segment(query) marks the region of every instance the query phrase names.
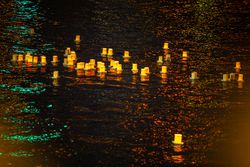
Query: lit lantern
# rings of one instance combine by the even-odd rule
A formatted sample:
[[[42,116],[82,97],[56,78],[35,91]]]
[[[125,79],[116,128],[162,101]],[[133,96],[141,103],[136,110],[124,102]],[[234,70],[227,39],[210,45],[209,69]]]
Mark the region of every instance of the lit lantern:
[[[243,78],[243,74],[239,74],[238,77],[238,82],[243,82],[244,81]]]
[[[157,62],[158,64],[162,64],[163,62],[163,56],[159,56]]]
[[[93,65],[95,68],[96,62],[96,60],[94,59],[90,59],[90,62],[89,63]]]
[[[162,74],[166,74],[167,72],[167,66],[162,66],[160,74],[161,73]]]
[[[91,66],[88,62],[87,64],[86,62],[84,70],[91,70]]]
[[[78,62],[77,65],[76,70],[84,70],[85,63],[83,62]]]
[[[31,56],[29,52],[25,55],[25,62],[28,62],[29,57]]]
[[[132,64],[132,70],[131,70],[133,74],[137,74],[138,72],[138,65],[136,64]]]
[[[34,56],[33,59],[33,64],[38,64],[38,56]]]
[[[20,54],[18,56],[18,61],[21,61],[19,62],[23,61],[23,56],[24,55]]]
[[[17,54],[13,54],[12,57],[11,61],[17,61],[18,57],[18,55]]]
[[[59,77],[59,72],[58,71],[54,71],[53,74],[52,80],[53,79],[58,79]]]
[[[67,66],[68,62],[68,60],[69,59],[65,58],[64,59],[63,65],[66,66]]]
[[[97,61],[97,69],[98,69],[103,66],[104,66],[104,63],[100,61]]]
[[[186,59],[187,57],[188,59],[188,55],[187,51],[183,51],[182,56],[182,58]]]
[[[146,74],[149,75],[150,73],[149,67],[144,67]]]
[[[111,59],[109,67],[113,67],[114,66],[114,62],[116,61],[112,60]]]
[[[71,58],[73,61],[76,61],[77,58],[76,53],[75,51],[72,51],[70,52]]]
[[[81,39],[80,41],[80,35],[76,35],[75,37],[75,41],[76,43],[80,43]]]
[[[77,76],[80,77],[84,76],[84,71],[82,70],[77,70],[76,73]]]
[[[108,49],[108,54],[106,55],[110,56],[113,56],[113,49],[111,48]]]
[[[47,61],[46,60],[46,56],[41,56],[41,63],[42,65],[46,65]]]
[[[58,57],[59,56],[55,55],[53,57],[52,63],[57,63],[58,61]]]
[[[116,74],[121,74],[122,72],[122,64],[118,64],[117,67],[116,72],[118,73]]]
[[[235,70],[236,69],[241,69],[241,63],[240,62],[236,62]]]
[[[101,56],[106,56],[107,54],[107,48],[102,48],[102,51]]]
[[[105,66],[101,66],[98,72],[101,73],[106,73],[106,69]]]
[[[174,141],[171,142],[174,144],[180,145],[184,144],[182,141],[182,134],[175,134],[174,137]]]
[[[230,73],[229,77],[230,75],[230,81],[232,81],[236,79],[235,74],[236,73]]]
[[[169,49],[169,45],[166,41],[163,46],[164,51],[165,50],[168,50]]]
[[[222,81],[225,81],[223,82],[229,81],[228,74],[223,74],[223,78]]]
[[[124,55],[123,58],[130,58],[129,51],[124,51]]]
[[[28,63],[32,63],[33,61],[33,56],[28,56],[27,61]]]
[[[165,57],[165,61],[171,61],[171,55],[170,54],[166,54]]]
[[[147,75],[145,68],[143,68],[142,67],[140,76],[144,77],[148,76]]]
[[[72,60],[68,60],[67,66],[74,66],[74,60],[70,59]]]
[[[114,61],[113,66],[112,68],[115,69],[117,69],[117,67],[119,63],[119,61]]]
[[[67,49],[66,47],[65,54],[65,55],[69,55],[71,51],[70,47],[69,46]]]
[[[192,72],[191,75],[190,79],[193,80],[198,79],[197,74],[197,72]]]

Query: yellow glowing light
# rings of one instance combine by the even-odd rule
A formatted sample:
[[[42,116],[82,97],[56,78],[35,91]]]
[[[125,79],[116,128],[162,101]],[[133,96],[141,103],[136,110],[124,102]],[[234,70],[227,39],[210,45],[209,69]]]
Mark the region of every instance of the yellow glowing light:
[[[28,63],[32,63],[33,61],[33,56],[28,56],[27,61]]]
[[[236,69],[241,69],[241,63],[240,62],[236,62],[235,70]]]
[[[166,41],[163,46],[164,51],[165,50],[168,50],[169,49],[169,45]]]
[[[124,51],[124,55],[123,58],[130,58],[129,51]]]
[[[149,75],[150,74],[150,70],[149,67],[144,67],[146,74]]]
[[[161,74],[166,74],[167,72],[167,66],[162,66],[161,70]]]
[[[190,79],[193,80],[198,79],[197,74],[197,72],[192,72],[191,75]]]
[[[174,134],[174,141],[172,141],[173,144],[177,144],[180,145],[184,144],[182,141],[182,134]]]
[[[142,77],[147,76],[146,69],[144,68],[141,69],[141,74],[140,74]]]
[[[38,62],[38,56],[34,56],[33,59],[33,64],[37,64]]]
[[[243,82],[244,81],[243,78],[243,74],[239,74],[238,77],[238,82]]]
[[[83,70],[85,65],[85,63],[83,62],[78,62],[76,68],[78,70]]]
[[[46,56],[41,56],[41,63],[42,65],[46,65],[47,61],[46,60]]]
[[[111,48],[108,49],[108,54],[106,55],[110,56],[113,56],[113,49]]]
[[[58,61],[58,57],[59,56],[55,55],[54,54],[52,62],[55,63],[59,62]]]
[[[223,78],[222,81],[229,81],[228,74],[223,74]]]
[[[102,48],[102,53],[101,54],[102,56],[106,56],[107,54],[107,48]]]
[[[134,63],[132,65],[132,70],[131,70],[133,74],[137,74],[138,72],[138,65]]]
[[[75,38],[75,42],[79,43],[81,40],[80,39],[80,35],[76,35]]]
[[[159,56],[157,62],[158,63],[160,64],[163,63],[163,56]]]
[[[12,57],[11,61],[17,61],[18,57],[18,55],[17,54],[13,54]]]
[[[188,56],[188,52],[187,51],[183,51],[182,56],[183,58],[187,58]]]
[[[18,56],[18,61],[23,61],[23,56],[24,55],[20,54]]]
[[[53,73],[53,77],[51,78],[55,79],[58,79],[59,77],[59,72],[58,71],[54,71]]]

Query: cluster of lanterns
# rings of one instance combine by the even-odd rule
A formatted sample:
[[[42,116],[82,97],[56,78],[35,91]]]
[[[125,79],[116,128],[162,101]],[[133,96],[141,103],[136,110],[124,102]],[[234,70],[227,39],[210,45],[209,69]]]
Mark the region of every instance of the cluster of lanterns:
[[[95,59],[90,59],[89,62],[77,62],[77,56],[75,51],[71,51],[71,48],[67,47],[65,51],[64,57],[63,66],[69,68],[75,68],[80,75],[84,71],[97,71],[98,74],[103,74],[107,73],[107,69],[105,63],[101,61],[97,61],[97,63]],[[12,62],[25,62],[29,66],[46,66],[47,64],[46,56],[33,56],[28,53],[25,56],[21,54],[14,54],[12,58]],[[162,78],[167,78],[167,66],[163,65],[164,61],[171,62],[171,56],[168,51],[169,49],[169,44],[166,42],[163,44],[164,56],[159,56],[157,62],[158,65],[162,65],[160,72]],[[242,68],[240,62],[236,62],[235,68],[238,73],[223,74],[223,82],[235,80],[237,75],[238,77],[237,81],[242,82],[243,80],[243,74],[239,74],[239,70]],[[122,64],[120,62],[113,59],[110,59],[109,63],[108,68],[111,72],[118,74],[122,74],[123,70]],[[106,57],[113,58],[113,48],[102,48],[101,56]],[[144,67],[140,69],[140,74],[141,78],[146,78],[150,75],[150,71],[149,67]],[[139,73],[138,64],[132,62],[132,67],[131,71],[133,75],[137,75]],[[53,66],[56,66],[59,62],[58,56],[53,54],[53,58],[51,62]],[[192,72],[189,80],[195,80],[199,79],[197,72]],[[125,50],[123,55],[124,61],[131,58],[129,51]],[[182,55],[182,60],[188,60],[188,52],[183,50]],[[53,80],[59,78],[59,72],[54,70],[53,75]],[[76,45],[80,43],[80,35],[76,35],[75,40]]]

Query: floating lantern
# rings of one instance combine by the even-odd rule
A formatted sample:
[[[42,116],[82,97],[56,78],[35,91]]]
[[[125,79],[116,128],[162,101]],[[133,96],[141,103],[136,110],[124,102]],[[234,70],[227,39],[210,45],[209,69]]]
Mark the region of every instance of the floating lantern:
[[[116,70],[116,72],[117,74],[121,74],[122,72],[122,64],[118,64]]]
[[[71,52],[71,51],[70,47],[67,47],[65,51],[65,54],[66,56],[70,54]]]
[[[38,56],[34,56],[33,59],[33,64],[38,64]]]
[[[86,62],[84,70],[91,70],[91,64],[87,63]]]
[[[193,80],[194,80],[198,79],[197,74],[197,72],[192,72],[191,75],[190,79]]]
[[[241,63],[240,62],[236,62],[235,70],[236,69],[241,69]]]
[[[157,62],[158,64],[162,64],[163,62],[163,56],[159,56]]]
[[[80,41],[80,35],[76,35],[75,37],[75,41],[76,43],[80,43],[81,39]]]
[[[131,69],[132,73],[133,74],[137,74],[138,72],[138,65],[134,63],[133,65],[132,63],[132,71]]]
[[[182,134],[174,134],[174,141],[171,142],[174,144],[180,145],[184,144],[182,141]]]
[[[90,62],[89,63],[93,65],[95,68],[96,62],[96,60],[94,59],[90,59]]]
[[[58,56],[56,55],[54,55],[52,61],[52,63],[58,63],[59,61],[58,60]]]
[[[166,74],[167,72],[167,66],[162,66],[160,74],[161,73],[162,74]]]
[[[146,70],[147,69],[143,68],[142,67],[140,76],[145,77],[147,76]]]
[[[20,62],[23,61],[23,55],[21,54],[18,55],[18,60],[16,60]]]
[[[59,77],[59,72],[58,71],[54,71],[53,74],[52,80],[53,79],[58,79]]]
[[[118,64],[119,66],[119,61],[114,61],[112,68],[115,69],[117,69]]]
[[[230,75],[229,80],[232,81],[236,79],[235,74],[236,73],[230,73],[229,77]]]
[[[76,68],[76,70],[84,70],[85,63],[83,62],[78,62]]]
[[[144,67],[146,74],[149,75],[150,73],[149,67]]]
[[[77,76],[80,77],[84,76],[84,71],[82,70],[77,70],[76,73]]]
[[[164,51],[165,50],[168,50],[169,49],[169,45],[166,41],[163,46]]]
[[[11,61],[17,61],[18,57],[18,55],[17,54],[13,54],[12,57]]]
[[[46,57],[47,56],[41,56],[41,62],[42,66],[46,65],[47,64]]]
[[[244,81],[243,78],[243,74],[239,74],[238,77],[238,82],[243,82]]]
[[[114,49],[110,48],[109,47],[107,55],[109,56],[113,56],[113,50]]]
[[[101,66],[98,72],[101,73],[106,73],[107,72],[105,66]]]
[[[28,63],[32,63],[33,61],[33,56],[28,56],[27,61]]]
[[[229,81],[228,74],[223,74],[223,79],[221,80],[225,82]]]
[[[171,55],[170,54],[166,54],[165,57],[165,61],[171,61]]]
[[[106,56],[107,54],[107,48],[102,48],[102,51],[101,56]]]
[[[183,59],[187,59],[188,58],[188,54],[187,51],[183,51],[182,56]]]
[[[76,61],[77,58],[76,53],[75,51],[72,51],[70,52],[71,58],[73,61]]]
[[[72,60],[68,60],[67,65],[68,66],[74,66],[74,60],[70,59]]]
[[[124,51],[124,55],[123,58],[130,58],[129,51]]]
[[[68,62],[68,59],[66,58],[64,58],[63,66],[67,66]]]

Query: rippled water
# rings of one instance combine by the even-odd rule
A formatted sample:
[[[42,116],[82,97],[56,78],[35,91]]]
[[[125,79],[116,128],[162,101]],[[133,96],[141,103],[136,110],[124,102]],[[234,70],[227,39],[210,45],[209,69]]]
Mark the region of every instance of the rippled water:
[[[249,121],[236,114],[240,109],[242,117],[247,116],[246,105],[249,101],[249,88],[248,84],[249,68],[249,11],[249,3],[245,1],[198,0],[169,2],[164,0],[153,1],[125,0],[88,0],[84,1],[76,0],[72,1],[46,0],[35,1],[25,0],[2,0],[0,4],[0,47],[1,51],[0,68],[0,115],[0,166],[207,166],[228,166],[228,162],[240,152],[240,142],[247,143],[238,138],[234,149],[227,147],[234,144],[236,132],[240,133],[242,128],[247,131],[248,124],[237,127],[237,122],[245,122]],[[45,67],[30,67],[23,64],[13,64],[10,60],[13,53],[25,53],[29,52],[33,55],[46,55],[49,63],[55,53],[62,63],[66,46],[76,50],[79,60],[87,61],[92,58],[109,62],[100,56],[101,48],[106,47],[114,48],[114,59],[122,62],[124,70],[121,76],[111,73],[101,77],[93,73],[82,76],[73,69],[67,69],[60,64],[56,68],[50,63]],[[159,56],[164,54],[162,48],[164,40],[169,42],[172,61],[168,64],[168,76],[165,80],[160,77],[160,67],[156,62]],[[223,73],[235,72],[234,66],[236,61],[241,61],[245,82],[241,83],[235,82],[221,83]],[[132,62],[138,63],[140,67],[149,66],[151,71],[149,79],[145,81],[138,75],[132,75],[130,71]],[[180,132],[183,136],[184,146],[172,145],[173,135]],[[130,50],[132,57],[130,62],[123,62],[122,55],[124,50]],[[197,71],[200,79],[191,83],[188,77],[192,71]],[[181,54],[184,49],[190,52],[188,61],[181,61]],[[61,76],[60,80],[51,80],[53,70],[59,70]],[[81,34],[81,45],[75,45],[74,39],[76,34]],[[232,164],[237,166],[250,164],[239,162],[245,158],[238,158]],[[247,156],[246,152],[242,151],[242,156]]]

